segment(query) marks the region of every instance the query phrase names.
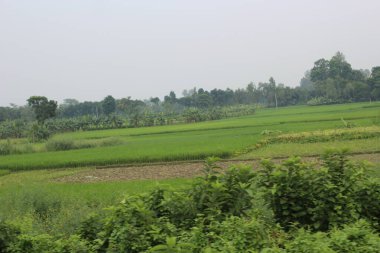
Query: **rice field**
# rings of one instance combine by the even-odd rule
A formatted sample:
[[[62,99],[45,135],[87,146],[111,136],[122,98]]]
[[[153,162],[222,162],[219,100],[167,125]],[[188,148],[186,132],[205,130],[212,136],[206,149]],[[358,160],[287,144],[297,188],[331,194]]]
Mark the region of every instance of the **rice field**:
[[[153,127],[136,128],[96,131],[78,132],[59,134],[52,138],[59,140],[72,140],[77,148],[63,151],[48,151],[47,144],[39,143],[35,152],[19,154],[0,156],[0,169],[13,171],[20,170],[56,168],[107,165],[174,161],[193,160],[203,159],[209,156],[218,156],[224,158],[232,158],[240,156],[249,157],[260,157],[262,151],[252,153],[252,148],[264,138],[262,131],[276,131],[291,134],[303,132],[346,129],[347,122],[353,127],[372,127],[379,124],[380,118],[380,103],[361,103],[312,107],[306,106],[298,106],[274,109],[275,108],[258,110],[256,114],[244,117],[189,124]],[[377,139],[372,139],[360,146],[355,140],[344,142],[337,146],[348,147],[355,152],[362,148],[374,150],[378,150]],[[111,145],[98,145],[98,143],[106,143],[110,139],[119,141]],[[282,149],[297,150],[297,147],[285,147]],[[292,153],[289,150],[286,154]]]
[[[62,234],[70,235],[75,231],[82,220],[93,212],[108,212],[103,208],[117,203],[127,194],[144,193],[158,186],[166,188],[179,188],[188,186],[193,180],[186,178],[177,178],[154,180],[110,181],[105,182],[77,183],[55,180],[67,176],[75,176],[83,172],[91,174],[95,165],[118,165],[126,163],[140,163],[197,160],[213,155],[237,160],[285,157],[294,155],[307,156],[321,155],[328,148],[349,148],[353,153],[380,154],[380,103],[358,103],[315,107],[299,106],[275,109],[261,109],[254,115],[200,123],[157,127],[67,133],[57,135],[45,143],[29,144],[24,140],[9,140],[20,150],[32,150],[28,153],[0,156],[0,218],[10,220],[17,224],[23,224],[25,230],[35,233]],[[63,151],[50,151],[55,141],[66,141],[72,149]],[[373,172],[374,178],[380,178],[380,163],[376,163]],[[352,128],[348,128],[343,122],[349,122]],[[140,167],[143,174],[144,167]]]

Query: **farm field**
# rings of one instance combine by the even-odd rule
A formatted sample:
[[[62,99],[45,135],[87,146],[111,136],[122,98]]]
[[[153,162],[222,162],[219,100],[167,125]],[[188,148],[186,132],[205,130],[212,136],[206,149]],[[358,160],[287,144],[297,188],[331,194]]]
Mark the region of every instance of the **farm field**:
[[[116,144],[108,146],[98,146],[61,151],[46,151],[41,143],[37,145],[38,152],[33,153],[8,155],[0,157],[0,168],[14,171],[19,170],[70,167],[97,166],[134,163],[142,163],[193,160],[200,160],[212,155],[224,158],[232,158],[241,156],[245,158],[257,158],[262,155],[266,156],[264,149],[252,154],[252,149],[263,137],[263,131],[271,132],[292,133],[322,130],[347,128],[347,124],[351,127],[364,127],[378,124],[380,113],[380,103],[356,103],[350,104],[310,107],[306,106],[298,106],[274,109],[261,109],[254,115],[244,117],[190,124],[155,127],[79,132],[60,134],[52,138],[57,141],[81,143],[100,141],[106,142],[110,138],[117,140]],[[360,152],[364,146],[366,152],[379,151],[377,139],[362,140],[361,146],[352,145],[356,142],[347,141],[336,145],[339,147],[349,148],[353,152]],[[286,153],[278,151],[278,155],[291,155],[291,151]],[[309,151],[301,155],[311,155],[313,151]],[[324,143],[327,149],[330,143]],[[319,153],[325,147],[315,151]],[[273,147],[277,150],[283,147]],[[286,150],[298,147],[284,148]]]
[[[0,1],[1,38],[0,43],[0,197],[0,253],[345,253],[380,253],[380,73],[379,52],[380,37],[378,32],[380,0],[346,2],[312,1],[273,2],[262,1]]]
[[[44,150],[44,143],[37,144],[39,152],[27,154],[0,156],[0,217],[18,224],[23,224],[25,230],[35,233],[62,234],[70,234],[77,230],[79,222],[94,212],[103,212],[105,207],[117,204],[124,196],[147,192],[158,186],[168,189],[180,189],[191,184],[191,177],[201,174],[202,162],[188,164],[187,160],[199,160],[212,155],[227,158],[227,165],[238,163],[254,164],[256,169],[261,158],[280,158],[298,155],[307,158],[321,155],[328,148],[349,149],[351,153],[361,154],[355,158],[370,160],[374,165],[372,173],[373,178],[380,178],[380,162],[378,158],[380,150],[379,120],[380,114],[380,103],[359,103],[351,104],[313,107],[299,106],[285,108],[260,110],[252,116],[193,124],[159,127],[66,133],[54,136],[55,139],[68,139],[76,141],[97,141],[109,138],[122,139],[119,145],[50,152]],[[127,168],[119,167],[125,163],[150,163],[160,162],[156,165]],[[100,165],[111,165],[116,168],[95,169]],[[257,147],[261,143],[268,138],[274,142]],[[284,142],[289,136],[293,137],[290,141]],[[346,124],[351,124],[349,129]]]

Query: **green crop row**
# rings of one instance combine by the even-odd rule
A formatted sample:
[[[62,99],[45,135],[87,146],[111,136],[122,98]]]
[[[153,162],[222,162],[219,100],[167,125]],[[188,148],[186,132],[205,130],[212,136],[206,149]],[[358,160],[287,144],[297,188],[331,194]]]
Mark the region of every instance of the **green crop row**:
[[[123,129],[72,133],[57,135],[52,139],[57,141],[50,141],[50,150],[66,150],[13,155],[0,156],[0,169],[18,170],[46,168],[71,167],[94,165],[105,165],[131,163],[142,163],[164,161],[189,160],[198,160],[212,155],[225,158],[244,153],[257,143],[264,137],[260,134],[264,129],[270,131],[280,131],[284,133],[292,133],[331,129],[339,129],[343,127],[341,117],[359,126],[370,126],[374,124],[374,120],[379,112],[379,108],[368,104],[359,104],[336,105],[321,107],[321,112],[316,111],[314,107],[304,107],[300,106],[287,108],[258,110],[258,115],[196,124],[132,129]],[[117,140],[115,145],[102,145],[108,140]]]

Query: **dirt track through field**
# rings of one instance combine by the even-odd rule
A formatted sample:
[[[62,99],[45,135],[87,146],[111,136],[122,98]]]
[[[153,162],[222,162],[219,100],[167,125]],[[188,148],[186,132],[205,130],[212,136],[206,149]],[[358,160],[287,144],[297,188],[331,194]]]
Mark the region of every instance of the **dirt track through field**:
[[[202,174],[203,162],[186,162],[182,163],[171,163],[133,166],[105,168],[91,169],[71,175],[55,179],[56,182],[64,182],[71,183],[75,182],[79,183],[102,182],[152,179],[156,180],[160,179],[179,178],[191,178]],[[259,161],[255,160],[245,161],[238,160],[222,161],[217,164],[223,168],[226,168],[234,164],[245,164],[253,166],[253,168],[258,168]],[[362,154],[358,155],[354,155],[351,157],[355,160],[366,160],[377,164],[380,163],[380,154]],[[305,157],[304,160],[314,161],[318,161],[318,158],[314,157]],[[274,159],[274,161],[279,162],[284,159]]]

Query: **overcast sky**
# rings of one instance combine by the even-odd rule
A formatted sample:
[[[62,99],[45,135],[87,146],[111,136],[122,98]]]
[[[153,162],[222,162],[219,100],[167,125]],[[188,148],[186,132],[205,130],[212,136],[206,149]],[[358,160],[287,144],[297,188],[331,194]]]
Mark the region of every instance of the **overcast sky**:
[[[173,90],[180,96],[183,90],[196,86],[208,89],[245,87],[251,80],[255,83],[267,81],[271,75],[278,82],[290,86],[297,86],[305,71],[313,66],[313,62],[320,58],[329,58],[337,51],[342,51],[355,69],[367,69],[380,64],[380,0],[276,0],[193,0],[189,1],[177,0],[63,0],[0,0],[0,107],[12,103],[23,105],[30,95],[43,95],[60,102],[65,98],[73,98],[83,101],[102,100],[107,94],[119,98],[130,96],[140,99],[156,96],[162,97]]]

